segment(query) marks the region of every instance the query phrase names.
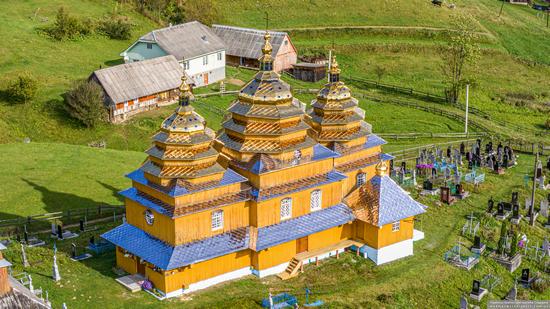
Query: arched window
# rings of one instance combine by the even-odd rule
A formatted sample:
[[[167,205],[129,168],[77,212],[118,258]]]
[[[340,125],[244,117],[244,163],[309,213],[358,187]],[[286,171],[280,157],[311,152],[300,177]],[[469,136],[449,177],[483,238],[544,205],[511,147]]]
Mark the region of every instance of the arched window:
[[[315,190],[311,192],[310,201],[310,211],[314,211],[319,210],[322,208],[322,191],[320,190]]]
[[[288,219],[292,217],[292,198],[285,198],[281,200],[280,209],[280,218],[281,220]]]
[[[361,172],[357,174],[356,179],[357,186],[361,186],[366,183],[366,173]]]
[[[223,227],[224,221],[223,212],[222,210],[218,210],[211,213],[211,227],[213,231],[216,230],[222,229]]]

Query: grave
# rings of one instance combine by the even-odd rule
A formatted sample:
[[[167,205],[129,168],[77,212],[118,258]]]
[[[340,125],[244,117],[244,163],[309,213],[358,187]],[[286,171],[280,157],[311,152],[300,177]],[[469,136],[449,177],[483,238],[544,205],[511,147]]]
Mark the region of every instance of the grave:
[[[512,207],[512,214],[511,223],[514,224],[519,224],[520,220],[521,220],[522,216],[519,212],[519,205],[515,204]]]
[[[517,297],[517,287],[515,283],[514,285],[510,291],[508,292],[506,298],[505,296],[505,300],[510,301],[515,301]]]
[[[71,260],[74,261],[80,261],[88,259],[92,257],[92,255],[88,253],[83,253],[79,255],[77,255],[77,247],[75,243],[72,243],[71,246]]]
[[[25,242],[28,247],[35,247],[42,246],[46,244],[45,241],[38,239],[40,238],[34,237],[29,237],[27,232],[25,230],[24,234],[24,238]]]
[[[455,185],[456,192],[453,196],[461,200],[462,200],[468,197],[469,196],[469,192],[464,190],[464,188],[462,184],[459,183]]]
[[[115,250],[115,246],[111,243],[103,239],[101,239],[97,242],[96,243],[95,238],[96,237],[92,236],[89,241],[88,246],[87,248],[91,251],[97,254],[101,254],[107,252]]]
[[[524,287],[529,288],[531,283],[534,281],[534,278],[530,277],[530,269],[528,268],[524,268],[526,269],[522,269],[522,271],[520,279],[518,280],[520,284],[522,284]]]
[[[487,290],[483,288],[480,286],[480,282],[478,280],[474,280],[472,285],[472,289],[469,297],[479,302],[480,301],[481,301],[483,297],[487,294]]]
[[[468,309],[468,300],[463,296],[461,296],[460,301],[460,307],[458,308],[463,309]]]
[[[53,223],[52,226],[52,238],[55,238],[59,240],[70,239],[78,237],[79,235],[70,231],[71,230],[63,230],[62,226],[61,225],[57,225],[57,229],[55,230],[55,234],[53,233],[54,227]]]
[[[509,272],[513,272],[521,265],[522,261],[522,256],[520,253],[516,253],[513,257],[509,257],[508,255],[501,256],[495,253],[493,256],[493,259],[506,268]]]
[[[494,173],[498,174],[496,175],[501,175],[505,174],[505,172],[504,168],[501,167],[499,162],[497,160],[494,164],[494,170],[493,168]]]
[[[499,202],[497,205],[497,212],[495,218],[498,220],[504,220],[509,217],[510,212],[506,210],[503,202]]]
[[[455,201],[455,196],[454,198],[451,194],[450,188],[448,187],[441,187],[440,190],[440,201],[449,205],[452,205]]]
[[[433,189],[433,184],[431,180],[430,179],[426,179],[423,183],[423,189],[420,194],[423,195],[437,195],[440,193],[440,189],[438,188]]]
[[[484,251],[486,247],[486,245],[485,244],[481,242],[481,240],[480,236],[475,236],[474,239],[474,243],[470,250],[474,253],[481,255]]]
[[[540,204],[540,213],[542,216],[547,218],[549,216],[548,209],[550,202],[550,194],[548,194],[548,199],[546,200],[542,200]]]

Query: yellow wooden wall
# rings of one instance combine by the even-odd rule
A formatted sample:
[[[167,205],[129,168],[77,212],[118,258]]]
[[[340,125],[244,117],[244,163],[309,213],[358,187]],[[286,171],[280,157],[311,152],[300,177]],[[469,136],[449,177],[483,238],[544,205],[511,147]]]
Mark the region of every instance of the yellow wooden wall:
[[[283,263],[288,262],[296,255],[296,243],[295,239],[290,241],[258,252],[253,252],[252,260],[252,264],[253,268],[258,270],[262,270],[279,265]]]
[[[249,216],[249,206],[248,202],[239,202],[233,204],[188,215],[176,218],[175,221],[175,244],[177,245],[185,243],[190,241],[208,237],[227,232],[240,227],[245,227],[250,225]],[[211,225],[211,216],[213,211],[223,210],[224,214],[224,221],[223,228],[212,232]]]
[[[181,268],[173,274],[167,270],[165,280],[166,292],[171,292],[188,286],[193,283],[208,279],[229,272],[251,266],[251,254],[249,249],[233,253]]]
[[[313,234],[308,236],[308,251],[311,251],[327,247],[335,244],[343,240],[348,239],[352,237],[352,224],[345,224],[330,229]]]
[[[126,217],[128,223],[141,229],[157,238],[162,240],[172,245],[175,244],[174,221],[170,218],[155,211],[152,211],[154,215],[154,222],[151,226],[146,223],[144,213],[148,209],[140,204],[126,198]]]
[[[131,274],[133,274],[137,273],[137,264],[138,262],[136,261],[137,257],[125,257],[120,247],[117,247],[116,252],[116,258],[117,266],[121,268],[127,272]]]
[[[295,218],[310,213],[311,192],[315,190],[321,190],[322,194],[322,208],[333,206],[341,202],[342,194],[342,182],[335,182],[306,190],[285,195],[258,203],[251,201],[251,219],[250,221],[253,226],[260,227],[276,224],[280,222],[280,208],[281,200],[288,197],[292,198],[292,217]]]
[[[356,226],[356,230],[355,237],[364,241],[369,246],[373,248],[380,248],[399,242],[413,238],[414,216],[400,221],[400,230],[396,232],[392,232],[392,224],[386,224],[380,228],[373,225],[356,220],[354,223]]]

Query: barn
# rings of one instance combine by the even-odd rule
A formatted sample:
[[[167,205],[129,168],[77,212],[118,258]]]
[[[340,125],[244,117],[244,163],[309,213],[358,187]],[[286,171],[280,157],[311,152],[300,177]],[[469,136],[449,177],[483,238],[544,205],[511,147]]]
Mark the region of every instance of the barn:
[[[264,37],[265,31],[256,29],[244,28],[222,25],[212,25],[213,32],[225,42],[226,63],[230,65],[250,67],[256,68],[260,65],[258,60],[262,55],[261,47],[264,45]],[[274,71],[279,72],[292,69],[293,64],[297,63],[297,51],[292,43],[289,35],[285,32],[268,31],[271,37],[272,52]]]

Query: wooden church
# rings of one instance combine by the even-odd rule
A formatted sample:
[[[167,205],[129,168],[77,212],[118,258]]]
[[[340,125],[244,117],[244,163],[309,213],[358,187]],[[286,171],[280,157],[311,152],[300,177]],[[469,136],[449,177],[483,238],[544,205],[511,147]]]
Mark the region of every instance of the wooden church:
[[[270,35],[266,32],[259,72],[240,91],[237,98],[228,109],[229,113],[218,135],[206,126],[204,119],[192,108],[193,95],[183,76],[180,88],[179,105],[174,113],[163,122],[148,151],[148,159],[140,168],[127,175],[132,181],[132,187],[120,193],[125,197],[127,222],[102,235],[107,240],[115,244],[117,265],[131,274],[141,274],[168,298],[250,274],[261,277],[276,274],[284,279],[297,275],[304,265],[331,256],[337,256],[346,249],[380,264],[413,254],[413,240],[423,237],[421,232],[414,230],[414,216],[424,213],[425,207],[415,201],[388,176],[387,162],[393,158],[382,152],[381,146],[386,142],[371,132],[371,126],[364,121],[364,112],[345,84],[339,78],[340,70],[334,57],[328,74],[331,81],[322,87],[307,113],[303,103],[293,97],[290,86],[274,71]]]

